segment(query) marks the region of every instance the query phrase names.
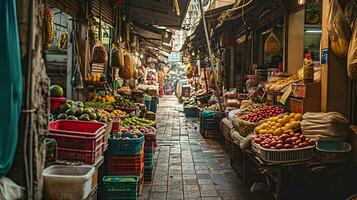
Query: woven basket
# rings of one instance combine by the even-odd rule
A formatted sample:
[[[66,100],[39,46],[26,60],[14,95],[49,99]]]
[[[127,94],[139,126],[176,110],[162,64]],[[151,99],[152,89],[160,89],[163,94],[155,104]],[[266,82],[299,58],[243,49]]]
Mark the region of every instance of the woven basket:
[[[248,121],[243,120],[238,118],[234,118],[236,119],[232,120],[234,128],[238,131],[241,136],[245,137],[251,133],[255,131],[254,130],[257,125],[257,123],[252,123]]]

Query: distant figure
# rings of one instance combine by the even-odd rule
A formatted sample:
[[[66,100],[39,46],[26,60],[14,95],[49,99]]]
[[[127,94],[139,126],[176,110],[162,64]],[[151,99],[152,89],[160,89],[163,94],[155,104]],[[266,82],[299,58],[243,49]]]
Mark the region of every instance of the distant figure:
[[[158,73],[158,80],[157,80],[159,84],[159,96],[163,96],[164,94],[164,88],[165,78],[165,74],[161,68],[160,71]]]

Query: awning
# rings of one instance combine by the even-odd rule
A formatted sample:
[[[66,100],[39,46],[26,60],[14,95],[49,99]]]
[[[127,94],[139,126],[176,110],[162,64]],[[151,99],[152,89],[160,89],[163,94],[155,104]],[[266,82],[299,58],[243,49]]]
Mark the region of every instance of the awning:
[[[176,11],[175,0],[130,0],[129,2],[131,19],[135,23],[155,25],[179,29],[181,26],[189,4],[190,0],[177,0],[177,2],[179,7]]]

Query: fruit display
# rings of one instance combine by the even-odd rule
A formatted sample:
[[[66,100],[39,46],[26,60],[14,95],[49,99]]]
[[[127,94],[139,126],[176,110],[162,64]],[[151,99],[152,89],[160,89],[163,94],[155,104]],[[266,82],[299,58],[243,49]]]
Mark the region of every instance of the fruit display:
[[[114,134],[110,137],[113,139],[118,140],[137,140],[139,138],[137,134],[131,133],[133,134],[128,133],[128,134]]]
[[[115,106],[113,107],[117,109],[120,108],[136,108],[137,106],[136,104],[132,102],[127,99],[126,99],[121,96],[117,96],[115,97],[116,101],[113,105]]]
[[[108,102],[99,102],[89,101],[84,103],[85,107],[102,108],[100,109],[112,110],[113,108],[112,104]]]
[[[101,96],[96,93],[90,93],[88,96],[88,100],[94,102],[99,102],[106,103],[104,102],[110,103],[114,103],[116,101],[114,97],[110,95],[107,95]]]
[[[120,88],[116,91],[120,94],[123,95],[130,95],[131,93],[131,89],[129,87],[125,86]]]
[[[241,116],[240,115],[240,119],[253,123],[257,123],[261,121],[262,120],[269,118],[274,117],[284,112],[284,109],[280,107],[274,106],[263,106],[263,107],[257,110],[258,111],[251,110],[253,111],[249,113]]]
[[[206,109],[204,110],[215,111],[220,111],[219,105],[215,104],[210,106]]]
[[[56,118],[57,119],[77,120],[89,121],[92,120],[97,120],[98,118],[96,111],[93,108],[89,107],[85,108],[83,102],[77,101],[79,102],[75,102],[71,100],[66,100],[68,101],[64,103],[59,107],[58,112],[59,113]]]
[[[269,82],[265,85],[265,89],[268,91],[274,92],[278,92],[285,88],[287,86],[293,83],[299,82],[301,80],[295,75],[284,78],[279,79],[281,78],[274,79]]]
[[[51,86],[50,87],[50,97],[63,97],[64,92],[63,91],[62,87],[61,87],[58,85],[53,85]]]
[[[133,117],[131,118],[127,118],[121,121],[120,124],[123,127],[127,127],[131,125],[146,125],[151,126],[155,124],[155,121],[150,120],[143,118]]]
[[[126,117],[127,114],[124,112],[120,110],[114,110],[110,112],[107,111],[103,109],[98,109],[97,111],[97,115],[99,118],[101,122],[109,122],[113,120],[114,119],[116,119]]]
[[[269,119],[265,122],[255,128],[255,132],[258,134],[268,134],[278,136],[282,135],[285,131],[290,131],[299,128],[302,118],[302,114],[298,113],[290,113],[289,115],[285,115],[281,117],[273,117]]]
[[[91,75],[87,76],[86,80],[88,81],[86,82],[95,83],[99,83],[106,82],[106,76],[103,74],[98,73],[94,73]]]
[[[110,113],[103,108],[96,107],[96,108],[89,106],[93,104],[88,102],[84,103],[79,101],[75,102],[71,100],[67,100],[67,102],[63,103],[59,108],[57,112],[59,114],[53,118],[58,119],[76,120],[89,121],[97,121],[105,123],[110,122],[114,119],[125,117],[128,115],[124,112],[120,110],[112,110]]]
[[[305,137],[303,134],[299,133],[295,133],[294,131],[290,130],[286,130],[283,134],[279,136],[270,134],[262,134],[253,136],[253,142],[257,144],[266,149],[293,149],[306,147],[311,146],[315,146],[315,141],[312,139]]]
[[[123,127],[120,128],[119,133],[132,133],[136,134],[140,133],[145,134],[154,134],[156,133],[156,129],[155,128],[150,126],[134,125],[130,125],[125,128]]]

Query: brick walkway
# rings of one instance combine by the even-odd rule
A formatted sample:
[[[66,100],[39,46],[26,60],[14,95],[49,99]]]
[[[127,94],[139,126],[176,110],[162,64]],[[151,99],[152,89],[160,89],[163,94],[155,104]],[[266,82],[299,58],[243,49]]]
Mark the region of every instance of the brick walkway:
[[[231,168],[229,156],[219,143],[211,139],[204,139],[199,132],[199,119],[185,118],[182,112],[182,105],[178,104],[175,96],[167,96],[160,99],[160,103],[156,119],[157,125],[157,137],[159,146],[156,150],[154,176],[151,183],[145,183],[140,199],[164,200],[183,199],[189,200],[198,199],[208,200],[223,199],[235,199],[239,200],[254,199],[250,197],[248,189],[242,185],[241,180]]]

